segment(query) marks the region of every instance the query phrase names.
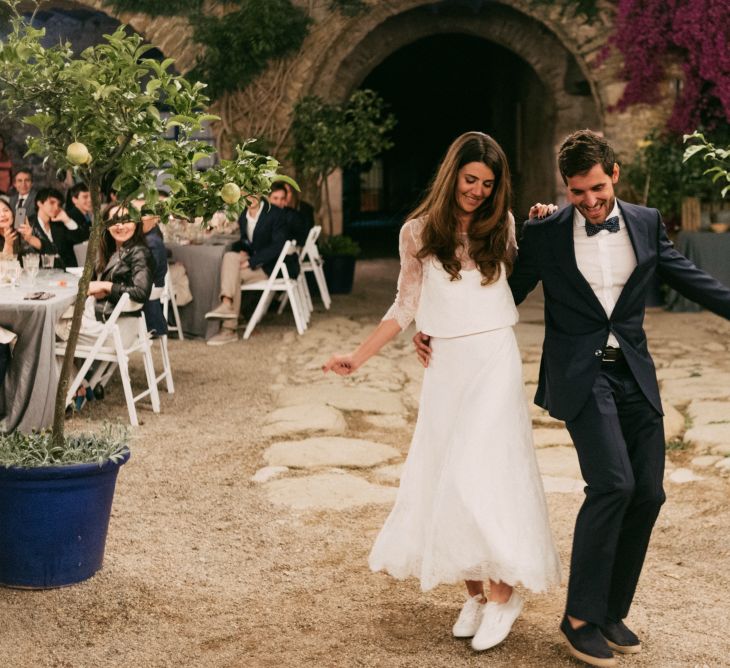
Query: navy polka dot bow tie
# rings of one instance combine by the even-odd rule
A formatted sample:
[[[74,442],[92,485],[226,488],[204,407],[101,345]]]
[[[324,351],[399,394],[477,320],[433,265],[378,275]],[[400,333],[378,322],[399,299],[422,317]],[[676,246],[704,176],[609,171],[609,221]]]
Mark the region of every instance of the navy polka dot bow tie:
[[[619,219],[617,215],[606,219],[605,223],[598,225],[594,224],[586,220],[585,225],[586,232],[589,238],[590,237],[605,229],[612,233],[619,232]]]

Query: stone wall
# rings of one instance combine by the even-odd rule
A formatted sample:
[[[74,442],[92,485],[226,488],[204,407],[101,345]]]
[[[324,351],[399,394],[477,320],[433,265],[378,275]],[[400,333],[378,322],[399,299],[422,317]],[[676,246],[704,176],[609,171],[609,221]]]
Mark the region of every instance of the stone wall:
[[[527,0],[391,0],[384,2],[369,0],[369,10],[352,18],[328,10],[328,3],[316,0],[293,0],[307,9],[316,21],[297,55],[275,63],[244,91],[221,98],[212,109],[223,118],[216,128],[219,148],[224,155],[235,142],[247,137],[264,136],[275,154],[285,155],[293,107],[302,96],[313,93],[334,101],[343,100],[358,87],[371,70],[397,50],[422,37],[448,32],[477,36],[507,48],[526,62],[534,71],[547,92],[542,107],[554,152],[566,133],[581,126],[603,130],[625,161],[633,156],[637,141],[653,128],[663,124],[670,111],[674,93],[673,81],[666,81],[666,104],[632,107],[621,113],[613,108],[625,87],[620,78],[621,57],[614,50],[599,67],[594,64],[612,31],[613,5],[607,2],[597,19],[587,22],[565,16],[556,6],[533,5]],[[193,42],[186,20],[123,13],[115,18],[127,23],[168,56],[175,58],[178,71],[185,72],[193,66],[200,47]],[[101,0],[56,3],[65,6],[85,6],[109,13]],[[578,77],[586,87],[583,95],[570,90],[569,81]],[[562,187],[555,167],[548,178],[553,192]]]

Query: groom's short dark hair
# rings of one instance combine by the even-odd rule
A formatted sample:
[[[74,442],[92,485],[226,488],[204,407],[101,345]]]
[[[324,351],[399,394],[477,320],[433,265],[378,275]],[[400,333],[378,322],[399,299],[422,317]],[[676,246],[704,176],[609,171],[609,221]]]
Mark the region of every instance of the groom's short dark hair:
[[[567,178],[589,171],[594,165],[599,164],[607,175],[612,175],[614,165],[616,161],[613,149],[604,137],[590,130],[586,129],[574,132],[566,138],[560,148],[558,156],[558,165],[563,180],[567,185]]]

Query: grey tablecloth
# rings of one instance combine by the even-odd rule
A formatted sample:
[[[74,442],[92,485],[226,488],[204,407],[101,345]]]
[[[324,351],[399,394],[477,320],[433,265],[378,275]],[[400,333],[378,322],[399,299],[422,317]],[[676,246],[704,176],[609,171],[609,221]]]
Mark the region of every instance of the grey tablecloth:
[[[231,247],[231,240],[221,239],[220,243],[207,243],[200,245],[184,245],[166,242],[167,248],[171,251],[173,260],[184,265],[187,273],[193,301],[179,309],[183,330],[186,334],[198,337],[210,338],[220,329],[220,321],[205,319],[205,314],[219,303],[220,295],[220,270],[224,253]]]
[[[675,242],[676,249],[688,258],[697,266],[730,288],[730,233],[696,232],[681,231]],[[668,310],[679,312],[697,312],[703,310],[700,306],[682,296],[674,290],[669,290],[666,302]]]
[[[3,288],[0,292],[0,325],[15,332],[18,336],[4,384],[0,389],[0,431],[5,433],[15,430],[26,432],[51,426],[58,376],[54,350],[55,335],[54,327],[61,314],[75,300],[77,279],[71,275],[60,272],[53,272],[39,277],[36,285],[32,289],[25,284],[16,289]],[[29,292],[42,290],[54,293],[56,297],[43,301],[33,301],[23,300],[23,296]],[[65,280],[69,286],[63,287],[58,285],[58,280]]]

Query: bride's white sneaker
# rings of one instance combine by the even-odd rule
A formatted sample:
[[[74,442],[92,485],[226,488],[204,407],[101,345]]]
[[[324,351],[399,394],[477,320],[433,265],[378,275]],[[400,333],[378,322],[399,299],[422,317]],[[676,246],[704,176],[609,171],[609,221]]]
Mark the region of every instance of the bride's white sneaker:
[[[513,590],[510,599],[504,603],[488,602],[484,607],[480,625],[472,640],[471,647],[477,651],[482,651],[497,645],[507,638],[514,622],[518,618],[523,606],[523,600],[519,594]]]
[[[478,594],[468,598],[461,610],[452,630],[454,637],[461,638],[469,638],[474,636],[480,625],[483,611],[486,606],[482,595]]]

